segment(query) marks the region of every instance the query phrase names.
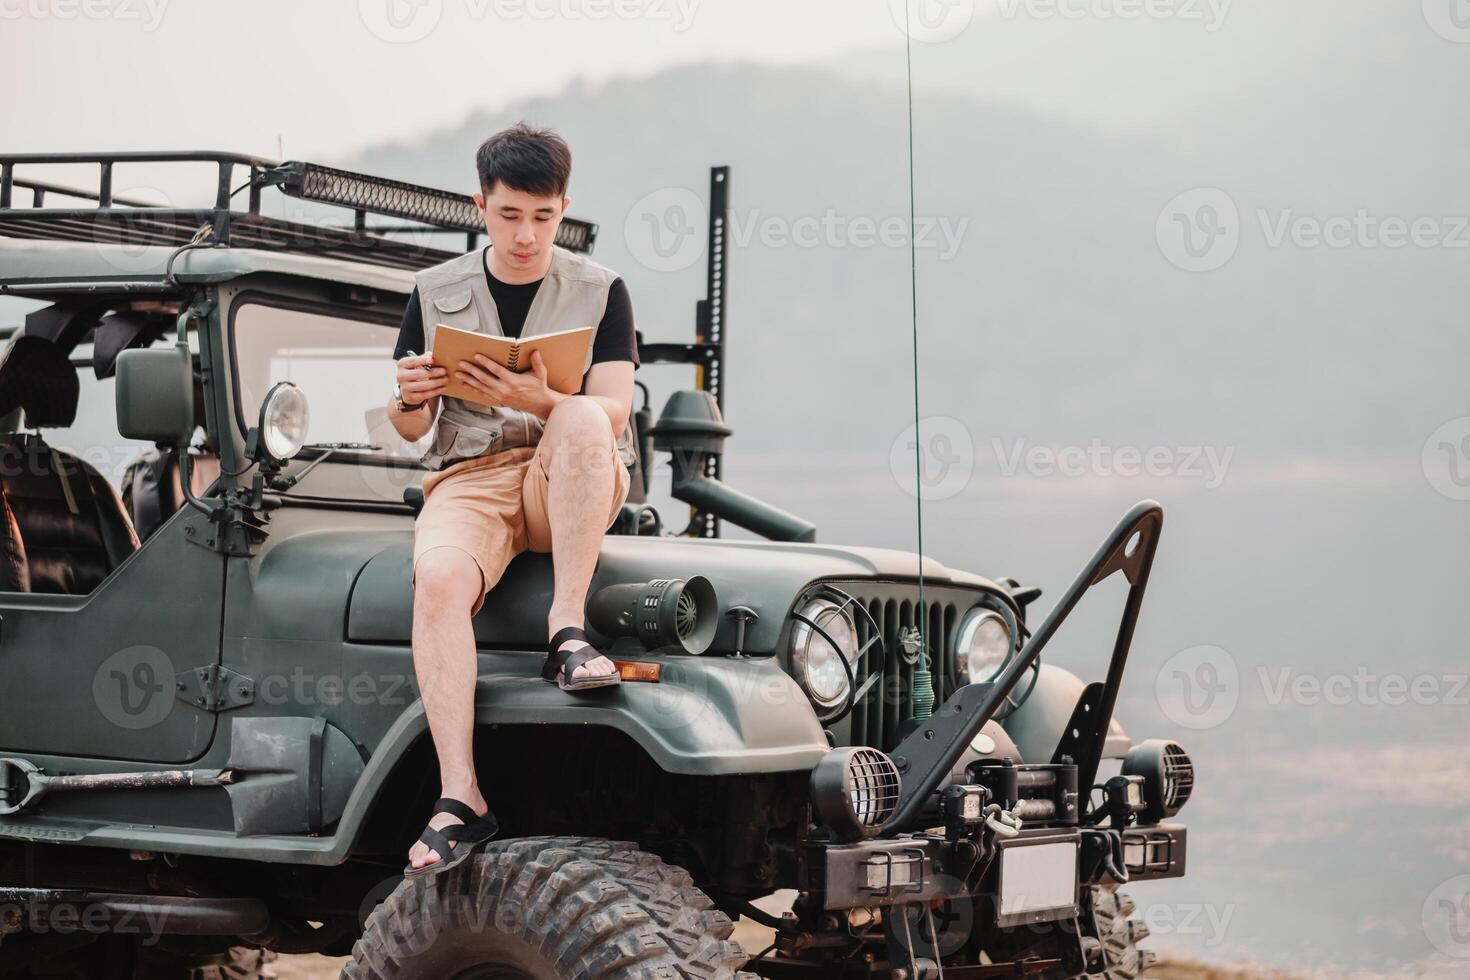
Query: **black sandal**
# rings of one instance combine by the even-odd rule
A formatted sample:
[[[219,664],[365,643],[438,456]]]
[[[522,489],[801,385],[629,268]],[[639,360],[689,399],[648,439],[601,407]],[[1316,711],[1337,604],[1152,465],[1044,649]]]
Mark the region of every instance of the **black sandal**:
[[[440,855],[440,859],[421,868],[405,867],[404,878],[416,878],[450,869],[465,861],[475,850],[495,836],[499,830],[497,822],[489,810],[483,817],[475,814],[472,808],[460,801],[452,798],[441,798],[434,805],[430,818],[440,813],[449,813],[459,818],[462,823],[445,827],[441,831],[428,825],[418,839]]]
[[[575,691],[608,686],[618,686],[621,682],[620,674],[615,670],[611,674],[573,678],[574,671],[583,664],[604,654],[588,643],[563,651],[558,648],[569,639],[588,640],[585,631],[570,625],[558,631],[548,644],[548,656],[541,673],[544,680],[556,683],[562,691]]]

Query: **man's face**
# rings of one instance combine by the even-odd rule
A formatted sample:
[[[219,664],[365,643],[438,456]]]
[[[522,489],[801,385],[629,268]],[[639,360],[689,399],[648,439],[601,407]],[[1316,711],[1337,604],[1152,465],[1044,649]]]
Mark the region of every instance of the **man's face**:
[[[519,270],[536,269],[549,260],[550,250],[570,199],[554,196],[544,197],[507,187],[502,181],[498,181],[488,194],[474,194],[475,202],[482,212],[487,234],[499,258],[511,268]]]

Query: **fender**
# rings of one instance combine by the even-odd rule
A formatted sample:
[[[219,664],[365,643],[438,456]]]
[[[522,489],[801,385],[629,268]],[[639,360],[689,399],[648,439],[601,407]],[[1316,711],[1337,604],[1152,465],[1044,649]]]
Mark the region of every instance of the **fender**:
[[[610,728],[627,734],[667,773],[710,776],[810,770],[830,749],[822,729],[804,692],[773,658],[719,658],[684,656],[659,658],[660,678],[657,682],[624,681],[619,687],[570,696],[529,670],[539,668],[540,658],[504,654],[505,671],[480,675],[476,685],[476,725],[580,725]],[[331,853],[338,860],[344,858],[397,760],[428,730],[422,701],[415,701],[386,733],[348,801]]]
[[[475,700],[477,725],[581,725],[615,729],[629,735],[665,772],[709,776],[810,770],[830,749],[805,693],[774,658],[669,656],[661,658],[659,682],[628,681],[615,688],[572,696],[539,678],[540,656],[482,652]],[[236,836],[185,829],[154,828],[136,824],[84,824],[38,820],[0,826],[0,836],[43,840],[42,833],[64,833],[71,843],[129,849],[198,854],[275,863],[334,865],[344,862],[399,761],[428,730],[421,699],[407,706],[384,734],[352,790],[334,836]]]

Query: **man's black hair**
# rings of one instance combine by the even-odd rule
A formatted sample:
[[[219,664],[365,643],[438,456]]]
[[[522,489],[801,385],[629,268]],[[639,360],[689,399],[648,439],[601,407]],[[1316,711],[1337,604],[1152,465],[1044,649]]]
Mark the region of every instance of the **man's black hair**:
[[[571,152],[564,139],[551,129],[533,127],[523,122],[495,134],[482,143],[475,156],[482,194],[490,194],[497,181],[512,189],[543,197],[564,197],[568,186],[571,168]]]

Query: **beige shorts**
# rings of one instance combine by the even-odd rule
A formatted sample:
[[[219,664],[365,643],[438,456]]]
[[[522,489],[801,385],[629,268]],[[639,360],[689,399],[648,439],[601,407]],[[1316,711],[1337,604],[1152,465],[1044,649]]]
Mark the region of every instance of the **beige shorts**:
[[[553,548],[549,518],[549,480],[540,446],[515,448],[463,461],[426,475],[423,481],[425,503],[416,520],[413,558],[415,567],[424,553],[436,547],[454,547],[470,555],[480,568],[483,586],[470,614],[478,613],[488,592],[497,583],[512,558],[526,550],[547,553]],[[615,477],[605,527],[611,527],[629,493],[630,473],[617,454],[615,438],[610,437],[606,454],[599,453],[581,463],[592,471],[604,466],[611,467]]]

